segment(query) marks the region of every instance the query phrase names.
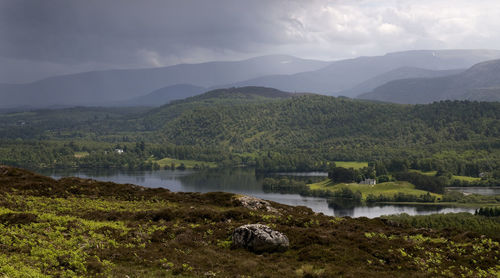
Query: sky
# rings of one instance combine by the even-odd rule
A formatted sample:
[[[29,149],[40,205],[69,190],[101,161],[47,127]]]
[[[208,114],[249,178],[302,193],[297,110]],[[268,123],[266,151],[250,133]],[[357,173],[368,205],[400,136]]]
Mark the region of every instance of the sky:
[[[500,0],[371,0],[322,0],[139,0],[0,0],[0,83],[16,83],[29,82],[50,76],[94,70],[159,67],[183,63],[195,63],[219,60],[239,60],[263,55],[284,54],[310,59],[333,60],[362,56],[381,55],[390,52],[419,49],[500,49]]]

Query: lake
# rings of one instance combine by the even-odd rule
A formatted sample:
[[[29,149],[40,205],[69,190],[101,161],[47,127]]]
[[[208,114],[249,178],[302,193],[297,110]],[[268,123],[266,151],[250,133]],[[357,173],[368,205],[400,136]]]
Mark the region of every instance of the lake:
[[[484,195],[499,195],[500,193],[500,187],[447,187],[448,190],[458,191],[464,193]]]
[[[254,169],[244,168],[236,168],[234,169],[214,169],[201,171],[183,170],[132,171],[122,170],[50,170],[38,171],[42,174],[58,178],[70,176],[120,183],[130,183],[155,188],[159,187],[168,189],[174,192],[208,192],[221,191],[248,195],[289,205],[298,206],[307,206],[314,211],[334,216],[366,217],[372,218],[384,215],[406,213],[410,215],[420,215],[438,213],[461,212],[474,212],[474,208],[452,207],[447,207],[436,205],[388,205],[366,206],[357,205],[349,207],[337,207],[328,204],[326,199],[314,197],[304,197],[297,194],[284,194],[263,192],[262,183],[264,176],[254,174]],[[323,177],[323,173],[286,173],[290,176]]]

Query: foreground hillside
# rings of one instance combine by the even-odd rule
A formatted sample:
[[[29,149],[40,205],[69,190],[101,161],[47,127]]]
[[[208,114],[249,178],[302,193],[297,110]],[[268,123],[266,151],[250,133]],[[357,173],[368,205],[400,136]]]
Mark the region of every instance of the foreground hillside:
[[[449,228],[443,231],[411,228],[389,220],[337,218],[316,214],[304,207],[293,207],[271,203],[272,208],[244,207],[238,196],[226,193],[172,193],[164,189],[155,189],[73,178],[55,180],[20,169],[0,166],[0,275],[7,277],[71,277],[75,276],[108,277],[245,277],[441,277],[496,277],[500,272],[498,235],[492,238],[473,232]],[[256,254],[246,250],[232,248],[231,234],[235,228],[247,223],[263,223],[287,235],[290,241],[290,248],[282,253],[266,253]]]

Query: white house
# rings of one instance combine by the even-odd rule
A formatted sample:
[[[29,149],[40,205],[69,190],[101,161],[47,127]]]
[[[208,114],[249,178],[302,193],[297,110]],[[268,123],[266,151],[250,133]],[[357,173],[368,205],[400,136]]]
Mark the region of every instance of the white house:
[[[376,185],[376,179],[366,179],[360,182],[358,183],[361,184]]]

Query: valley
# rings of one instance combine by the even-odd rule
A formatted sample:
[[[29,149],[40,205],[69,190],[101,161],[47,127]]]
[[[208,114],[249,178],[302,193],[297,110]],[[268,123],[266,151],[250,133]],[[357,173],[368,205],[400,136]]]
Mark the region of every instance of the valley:
[[[318,171],[329,172],[335,165],[341,169],[352,169],[353,177],[341,186],[331,180],[310,182],[298,179],[296,188],[288,184],[270,187],[277,193],[289,193],[326,198],[334,197],[344,188],[353,194],[359,191],[359,201],[372,204],[413,203],[428,203],[464,204],[477,208],[498,204],[495,197],[442,197],[446,186],[496,186],[500,184],[499,166],[500,160],[500,107],[498,103],[459,101],[440,102],[427,105],[406,105],[378,103],[312,94],[293,94],[270,88],[244,87],[213,90],[203,94],[176,101],[158,108],[137,107],[129,108],[75,108],[0,114],[1,143],[0,150],[0,163],[36,169],[111,169],[123,171],[168,169],[172,170],[220,168],[249,168],[260,174],[267,175],[277,172],[301,172]],[[356,184],[364,179],[374,179],[379,183],[374,187]],[[223,190],[233,192],[230,187]]]

